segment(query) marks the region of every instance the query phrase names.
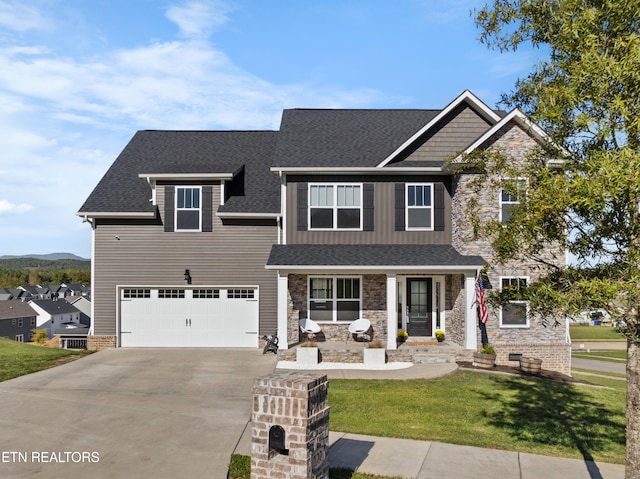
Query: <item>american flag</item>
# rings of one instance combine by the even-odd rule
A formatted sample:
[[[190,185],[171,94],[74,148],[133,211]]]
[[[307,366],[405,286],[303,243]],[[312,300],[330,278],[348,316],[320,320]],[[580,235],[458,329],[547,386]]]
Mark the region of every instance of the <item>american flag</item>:
[[[476,302],[479,309],[480,319],[484,325],[488,320],[488,313],[485,302],[484,293],[483,287],[481,278],[476,283],[476,289],[475,287],[476,297]]]

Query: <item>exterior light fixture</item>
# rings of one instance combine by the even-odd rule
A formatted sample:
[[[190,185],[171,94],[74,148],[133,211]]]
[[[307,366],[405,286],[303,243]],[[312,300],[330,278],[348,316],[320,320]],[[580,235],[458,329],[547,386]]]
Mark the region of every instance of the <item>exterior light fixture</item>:
[[[192,279],[190,275],[190,271],[189,269],[185,269],[184,276],[184,278],[187,283],[188,284],[192,284]]]

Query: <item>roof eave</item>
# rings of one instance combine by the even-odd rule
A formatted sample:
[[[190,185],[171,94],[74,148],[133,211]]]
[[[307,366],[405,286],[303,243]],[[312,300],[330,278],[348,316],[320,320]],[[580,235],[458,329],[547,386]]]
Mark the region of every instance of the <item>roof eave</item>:
[[[120,218],[137,219],[135,218],[146,219],[150,218],[152,219],[156,217],[156,213],[152,211],[153,212],[102,212],[82,211],[78,211],[75,215],[84,218]]]
[[[411,175],[434,174],[448,174],[443,167],[394,167],[382,168],[378,166],[374,167],[279,167],[271,167],[272,172],[280,174],[297,174],[320,175],[332,174],[339,175],[361,174],[392,175],[402,174]]]
[[[207,181],[216,180],[232,180],[237,172],[232,173],[142,173],[138,174],[138,177],[146,180],[165,181],[183,181],[187,180],[190,181],[203,180]]]
[[[317,272],[322,271],[386,271],[390,272],[407,271],[422,271],[426,272],[445,271],[448,273],[478,271],[484,267],[484,264],[479,265],[283,265],[270,265],[268,264],[264,267],[268,270],[293,271],[313,271]]]

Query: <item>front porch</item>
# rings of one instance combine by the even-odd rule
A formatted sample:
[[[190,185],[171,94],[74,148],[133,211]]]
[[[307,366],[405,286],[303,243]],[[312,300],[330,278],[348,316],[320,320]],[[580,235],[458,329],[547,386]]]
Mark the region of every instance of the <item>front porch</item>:
[[[415,337],[408,341],[397,345],[396,349],[386,349],[387,362],[409,362],[419,364],[454,363],[458,361],[471,361],[474,350],[466,349],[456,344],[446,341],[440,343],[429,337]],[[319,362],[334,363],[363,363],[363,351],[367,346],[367,342],[355,341],[318,341],[313,344],[318,348]],[[278,361],[296,361],[296,349],[301,346],[299,344],[288,349],[278,349]]]

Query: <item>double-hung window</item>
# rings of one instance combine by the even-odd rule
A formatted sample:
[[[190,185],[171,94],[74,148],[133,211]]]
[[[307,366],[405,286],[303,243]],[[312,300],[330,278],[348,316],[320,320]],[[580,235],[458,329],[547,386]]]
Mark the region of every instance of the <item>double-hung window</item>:
[[[505,186],[501,189],[500,204],[501,222],[506,223],[510,220],[512,215],[511,212],[513,208],[520,204],[521,199],[525,193],[527,184],[526,180],[522,179],[510,179],[505,181]]]
[[[361,304],[361,282],[359,277],[311,277],[309,280],[309,311],[310,319],[317,321],[331,322],[342,321],[353,321],[360,318]]]
[[[432,230],[434,223],[434,211],[433,184],[406,184],[406,221],[407,229],[426,230]]]
[[[201,187],[176,187],[176,198],[175,219],[176,231],[200,231],[201,227]]]
[[[331,230],[344,229],[358,230],[362,229],[362,184],[310,184],[309,189],[309,221],[310,229],[327,229]]]
[[[528,301],[515,299],[502,306],[501,311],[501,327],[529,327]],[[501,277],[501,286],[502,290],[511,289],[516,297],[521,290],[527,287],[527,277]]]

